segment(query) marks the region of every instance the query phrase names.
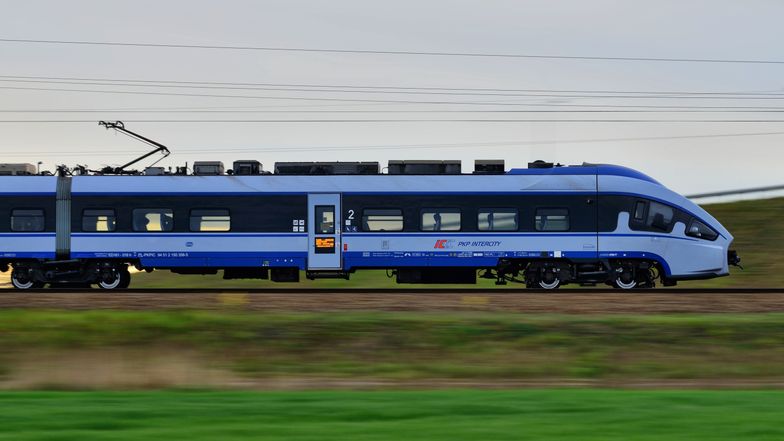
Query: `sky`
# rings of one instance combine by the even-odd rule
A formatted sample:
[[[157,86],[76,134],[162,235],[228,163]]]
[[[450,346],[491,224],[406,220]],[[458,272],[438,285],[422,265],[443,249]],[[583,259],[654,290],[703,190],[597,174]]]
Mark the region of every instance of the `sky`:
[[[539,159],[563,163],[613,163],[634,167],[684,194],[783,184],[784,96],[784,63],[739,63],[613,60],[188,48],[0,42],[0,162],[43,162],[43,168],[53,170],[56,164],[85,164],[94,169],[124,163],[150,149],[145,145],[97,126],[98,120],[123,120],[128,128],[167,145],[173,153],[157,165],[176,166],[199,160],[221,160],[228,166],[236,159],[257,159],[270,171],[276,161],[380,161],[395,159],[459,159],[470,173],[474,159],[504,159],[509,169]],[[0,39],[47,40],[213,46],[561,56],[782,61],[784,2],[770,0],[730,1],[393,1],[135,1],[131,2],[0,0]]]

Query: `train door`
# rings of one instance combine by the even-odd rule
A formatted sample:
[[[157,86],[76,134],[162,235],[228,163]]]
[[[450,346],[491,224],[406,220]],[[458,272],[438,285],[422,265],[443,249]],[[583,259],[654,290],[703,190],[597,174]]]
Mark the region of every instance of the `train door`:
[[[333,270],[342,268],[341,217],[341,194],[308,194],[308,223],[309,227],[308,232],[308,270]]]

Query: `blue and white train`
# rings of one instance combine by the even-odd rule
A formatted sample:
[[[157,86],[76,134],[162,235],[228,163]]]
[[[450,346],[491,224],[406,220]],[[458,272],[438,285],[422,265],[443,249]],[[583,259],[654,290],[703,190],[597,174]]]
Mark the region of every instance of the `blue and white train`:
[[[468,174],[410,173],[339,174],[177,175],[145,176],[0,176],[0,270],[10,271],[16,289],[40,288],[48,284],[96,284],[105,290],[130,286],[129,266],[148,271],[166,269],[175,273],[210,274],[223,270],[224,278],[268,278],[278,282],[297,282],[303,273],[309,278],[346,278],[361,269],[384,269],[400,283],[475,283],[477,276],[495,279],[499,285],[515,280],[529,287],[551,289],[570,283],[584,285],[608,284],[623,289],[653,287],[657,278],[666,287],[678,281],[726,276],[739,259],[730,248],[734,237],[707,211],[637,170],[611,165],[560,166],[538,162],[525,169]]]

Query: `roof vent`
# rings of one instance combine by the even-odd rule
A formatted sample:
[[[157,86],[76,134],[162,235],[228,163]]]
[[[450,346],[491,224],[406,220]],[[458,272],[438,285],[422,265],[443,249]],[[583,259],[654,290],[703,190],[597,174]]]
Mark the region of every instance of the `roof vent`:
[[[504,160],[475,160],[474,174],[505,174],[505,164]]]
[[[146,167],[144,171],[144,175],[149,176],[161,176],[167,174],[164,168],[165,167]]]
[[[193,165],[193,175],[224,175],[224,166],[222,162],[218,161],[196,161]]]
[[[290,175],[370,175],[379,173],[379,162],[277,162],[275,165],[275,174]]]
[[[388,173],[391,175],[430,175],[453,174],[461,174],[461,161],[457,160],[443,160],[439,161],[429,160],[390,160],[388,163]]]

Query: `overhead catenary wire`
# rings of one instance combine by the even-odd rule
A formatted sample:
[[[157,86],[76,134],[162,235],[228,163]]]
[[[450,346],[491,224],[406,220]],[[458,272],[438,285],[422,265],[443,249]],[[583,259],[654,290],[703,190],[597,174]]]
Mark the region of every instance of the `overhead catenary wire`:
[[[102,46],[179,49],[249,51],[321,53],[373,55],[456,57],[525,59],[550,59],[580,61],[646,62],[683,63],[759,64],[778,65],[784,65],[784,60],[766,59],[699,58],[623,56],[541,54],[473,52],[398,50],[334,48],[286,47],[239,45],[221,45],[166,43],[128,42],[85,40],[42,39],[0,38],[0,42],[11,44],[73,45],[84,46]]]

